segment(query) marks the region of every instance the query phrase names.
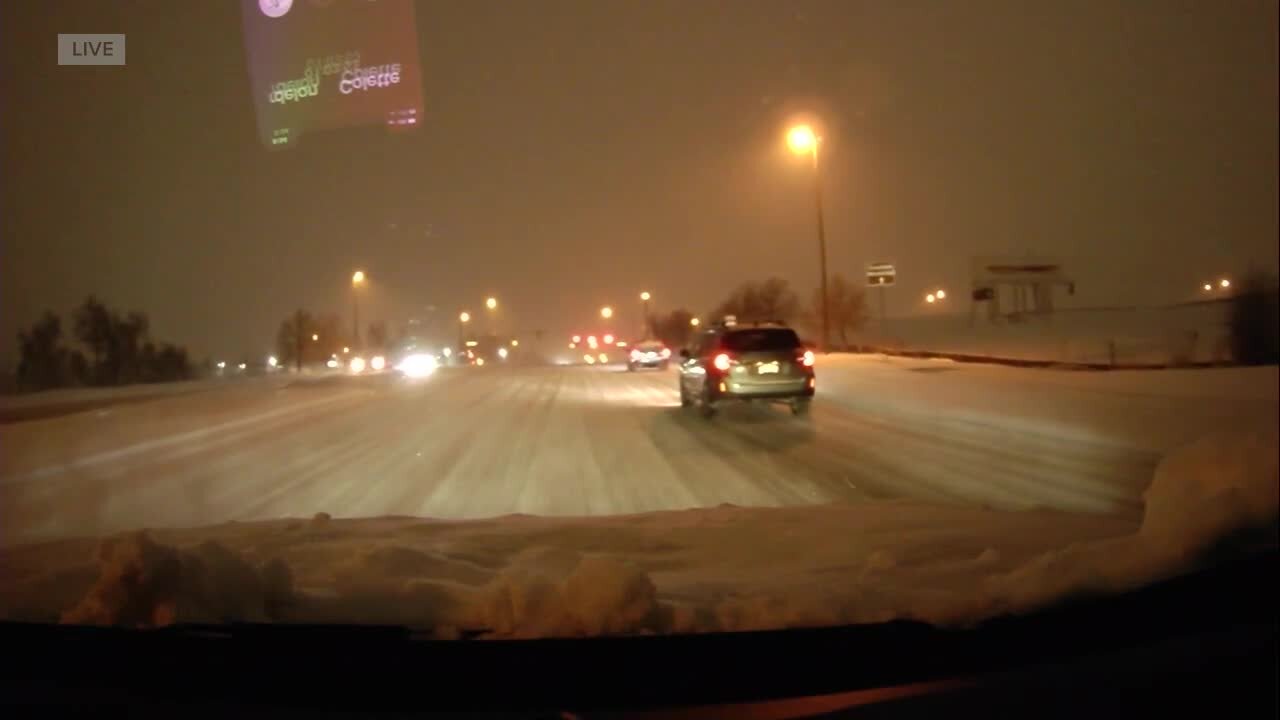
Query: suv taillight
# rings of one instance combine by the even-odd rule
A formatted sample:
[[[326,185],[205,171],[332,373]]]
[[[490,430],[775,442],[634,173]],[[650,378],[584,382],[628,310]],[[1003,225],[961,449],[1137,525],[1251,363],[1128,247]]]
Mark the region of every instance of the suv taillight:
[[[669,348],[664,347],[661,351],[661,356],[665,359],[671,357],[671,352]]]
[[[815,363],[815,356],[812,351],[806,350],[797,360],[807,367],[812,367]]]
[[[721,353],[716,355],[713,361],[714,367],[722,371],[728,371],[732,363],[732,358],[727,354]]]

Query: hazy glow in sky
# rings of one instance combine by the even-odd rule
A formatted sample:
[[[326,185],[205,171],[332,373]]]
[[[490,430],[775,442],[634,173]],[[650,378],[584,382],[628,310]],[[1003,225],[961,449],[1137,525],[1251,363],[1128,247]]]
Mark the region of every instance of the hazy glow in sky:
[[[116,307],[148,311],[154,335],[188,344],[195,355],[265,357],[281,319],[298,307],[350,316],[352,271],[369,273],[360,298],[361,319],[421,317],[424,326],[455,334],[459,311],[526,338],[537,328],[554,337],[638,328],[645,290],[654,314],[682,306],[701,317],[739,281],[779,275],[806,298],[818,282],[811,165],[786,147],[786,127],[800,115],[820,129],[829,270],[856,277],[867,262],[894,262],[897,284],[886,292],[888,314],[917,311],[926,292],[948,288],[947,308],[964,313],[971,257],[1021,252],[1060,260],[1078,288],[1067,306],[1171,302],[1203,296],[1202,284],[1255,265],[1277,266],[1277,3],[1269,2],[1184,3],[834,0],[478,0],[415,3],[404,21],[339,24],[361,41],[331,41],[323,23],[272,40],[254,30],[393,1],[294,0],[279,18],[267,18],[257,0],[234,2],[0,2],[0,59],[5,87],[0,265],[0,362],[11,360],[15,332],[47,308],[64,313],[93,291]],[[52,44],[58,32],[123,32],[129,40],[127,67],[56,68]],[[344,95],[336,86],[355,68],[378,68],[376,87]],[[605,328],[598,311],[607,304],[616,312]],[[271,142],[290,128],[286,151]],[[384,68],[399,63],[399,83]]]

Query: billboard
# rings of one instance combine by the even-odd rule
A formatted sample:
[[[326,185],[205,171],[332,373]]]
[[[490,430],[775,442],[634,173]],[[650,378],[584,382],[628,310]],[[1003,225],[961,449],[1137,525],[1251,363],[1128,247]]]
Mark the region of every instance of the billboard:
[[[296,145],[303,136],[318,131],[381,124],[393,130],[410,130],[422,122],[423,110],[419,50],[412,0],[241,0],[244,43],[260,141],[268,148],[281,149]]]

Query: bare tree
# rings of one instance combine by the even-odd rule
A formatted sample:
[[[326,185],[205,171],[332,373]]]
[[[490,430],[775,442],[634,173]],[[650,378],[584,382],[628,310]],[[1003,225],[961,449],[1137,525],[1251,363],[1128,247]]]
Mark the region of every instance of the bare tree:
[[[760,322],[769,321],[790,322],[799,314],[800,306],[799,299],[784,279],[772,277],[758,283],[747,282],[741,285],[712,312],[713,318],[718,319],[731,314],[743,322]]]
[[[283,365],[294,363],[297,370],[301,371],[312,334],[316,332],[314,321],[309,312],[298,308],[293,314],[285,319],[281,324],[277,334],[277,352]]]
[[[664,315],[652,316],[650,320],[651,335],[661,341],[669,348],[681,348],[687,346],[692,331],[691,320],[694,316],[689,311],[682,309],[676,309]]]
[[[66,377],[67,350],[60,345],[62,332],[60,317],[47,311],[29,330],[20,331],[18,335],[20,356],[17,372],[17,382],[22,389],[37,390],[59,387]]]
[[[387,346],[388,334],[386,322],[378,321],[369,324],[367,334],[367,344],[372,349],[383,349]]]
[[[865,325],[867,320],[866,307],[866,297],[863,289],[850,282],[842,274],[836,274],[828,278],[828,306],[830,327],[838,335],[841,347],[848,348],[848,334],[859,332]],[[807,315],[810,324],[820,327],[820,320],[822,312],[822,297],[820,289],[815,289],[812,296],[810,309]]]

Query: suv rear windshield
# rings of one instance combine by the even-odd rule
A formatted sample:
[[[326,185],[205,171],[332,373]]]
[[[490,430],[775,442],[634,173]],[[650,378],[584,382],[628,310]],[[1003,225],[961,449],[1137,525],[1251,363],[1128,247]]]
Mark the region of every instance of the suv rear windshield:
[[[763,329],[740,330],[725,334],[722,339],[721,344],[725,349],[736,352],[754,352],[788,350],[798,348],[801,344],[795,332],[787,328],[769,328]]]

